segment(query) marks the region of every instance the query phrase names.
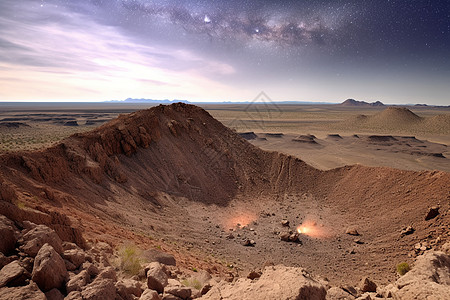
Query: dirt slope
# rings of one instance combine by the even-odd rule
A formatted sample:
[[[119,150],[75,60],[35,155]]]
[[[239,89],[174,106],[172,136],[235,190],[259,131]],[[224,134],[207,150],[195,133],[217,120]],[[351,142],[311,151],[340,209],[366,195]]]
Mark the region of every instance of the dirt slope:
[[[372,270],[381,281],[392,275],[392,268],[400,260],[406,260],[415,243],[420,240],[448,239],[450,187],[450,174],[443,172],[407,172],[387,168],[347,167],[326,171],[315,170],[296,157],[260,150],[214,119],[204,110],[194,106],[179,103],[168,106],[160,106],[119,117],[93,131],[72,136],[53,148],[35,152],[25,152],[0,156],[1,212],[14,219],[30,219],[64,229],[68,240],[79,240],[79,232],[84,231],[85,237],[107,240],[114,243],[144,235],[178,241],[197,254],[214,253],[227,259],[237,258],[244,268],[270,260],[287,264],[301,264],[335,281],[348,280]],[[272,232],[283,216],[299,222],[311,214],[324,221],[330,230],[330,237],[319,241],[309,240],[301,249],[302,254],[280,243],[278,237]],[[256,214],[251,220],[261,228],[256,234],[257,248],[245,248],[236,240],[224,241],[227,228],[221,221],[233,218],[231,211],[242,215],[244,208]],[[345,228],[350,225],[358,226],[366,242],[348,257],[348,249],[354,246],[352,240],[345,235]],[[424,216],[429,206],[440,204],[441,214],[431,222],[424,222]],[[400,238],[401,227],[414,224],[415,234]],[[264,219],[259,215],[264,211],[276,214],[276,218]],[[46,211],[70,218],[46,218]]]

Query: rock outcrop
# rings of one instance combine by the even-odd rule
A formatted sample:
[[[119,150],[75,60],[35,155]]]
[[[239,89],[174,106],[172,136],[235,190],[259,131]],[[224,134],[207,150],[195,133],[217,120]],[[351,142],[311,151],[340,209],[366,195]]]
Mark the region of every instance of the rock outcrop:
[[[263,272],[262,276],[255,282],[249,279],[243,278],[239,279],[235,282],[231,283],[222,282],[211,288],[209,292],[199,299],[208,299],[241,300],[244,294],[247,299],[299,299],[322,300],[326,299],[326,288],[319,280],[315,279],[304,270],[300,268],[288,267],[279,265],[272,267],[266,267]]]

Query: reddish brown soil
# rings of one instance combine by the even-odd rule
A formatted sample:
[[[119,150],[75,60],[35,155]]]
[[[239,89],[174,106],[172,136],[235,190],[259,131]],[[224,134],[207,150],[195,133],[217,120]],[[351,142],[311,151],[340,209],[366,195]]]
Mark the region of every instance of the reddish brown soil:
[[[441,239],[438,244],[449,239],[450,174],[445,172],[417,172],[355,166],[323,171],[312,168],[297,158],[274,152],[266,152],[252,145],[214,119],[202,108],[179,103],[168,106],[161,106],[122,116],[90,132],[72,136],[56,146],[42,151],[0,155],[1,212],[19,221],[27,218],[58,228],[65,239],[80,242],[80,231],[88,239],[104,240],[115,244],[131,239],[149,248],[158,246],[175,254],[182,265],[203,268],[216,266],[223,275],[226,263],[233,263],[235,271],[260,268],[267,262],[304,266],[315,274],[325,276],[335,283],[354,283],[366,274],[382,283],[394,278],[395,264],[406,260],[418,241]],[[282,242],[274,232],[286,230],[279,224],[284,217],[289,220],[293,230],[304,221],[313,220],[322,234],[317,238],[301,235],[303,245]],[[429,221],[423,220],[428,208],[439,204],[441,215]],[[353,237],[345,234],[346,226],[355,226],[361,234],[359,238],[365,244],[356,244]],[[412,224],[417,231],[401,238],[401,228]],[[245,247],[240,244],[247,238],[255,240],[255,247]],[[234,239],[227,239],[231,227]],[[248,226],[238,229],[237,223]]]

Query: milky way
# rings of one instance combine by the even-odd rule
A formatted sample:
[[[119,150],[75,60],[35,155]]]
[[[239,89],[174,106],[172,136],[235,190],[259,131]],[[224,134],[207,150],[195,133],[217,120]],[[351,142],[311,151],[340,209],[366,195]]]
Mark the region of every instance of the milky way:
[[[281,100],[302,100],[339,101],[347,97],[398,103],[407,101],[445,103],[450,93],[447,82],[450,78],[450,14],[448,1],[403,0],[367,1],[292,1],[288,0],[270,1],[243,0],[239,1],[127,0],[106,1],[98,0],[73,1],[53,0],[3,0],[0,5],[0,84],[7,87],[0,92],[0,100],[17,99],[32,99],[34,94],[40,99],[97,99],[129,97],[166,98],[187,98],[191,100],[248,100],[262,90]]]

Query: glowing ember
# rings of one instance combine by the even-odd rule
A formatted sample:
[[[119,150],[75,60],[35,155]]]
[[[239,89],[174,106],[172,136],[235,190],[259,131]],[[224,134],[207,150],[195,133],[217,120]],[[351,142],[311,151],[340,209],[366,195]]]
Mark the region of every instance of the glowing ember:
[[[297,231],[299,234],[303,234],[314,238],[323,238],[327,237],[327,235],[323,226],[318,226],[316,222],[307,220],[304,223],[297,227]]]

